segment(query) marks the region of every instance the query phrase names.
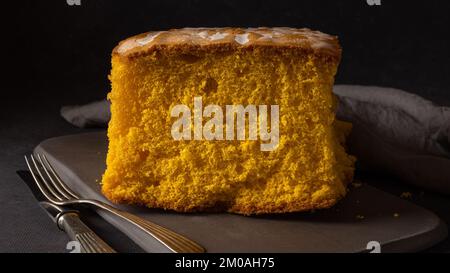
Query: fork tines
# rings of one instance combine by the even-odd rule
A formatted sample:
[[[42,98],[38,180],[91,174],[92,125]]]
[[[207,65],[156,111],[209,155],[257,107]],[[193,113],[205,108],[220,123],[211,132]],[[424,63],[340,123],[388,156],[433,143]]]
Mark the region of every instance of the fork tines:
[[[37,160],[31,153],[30,160],[25,156],[26,163],[31,174],[39,189],[46,198],[50,201],[54,203],[58,203],[61,201],[65,201],[75,199],[79,199],[79,196],[68,187],[59,177],[54,169],[49,162],[47,158],[44,154],[36,154]]]

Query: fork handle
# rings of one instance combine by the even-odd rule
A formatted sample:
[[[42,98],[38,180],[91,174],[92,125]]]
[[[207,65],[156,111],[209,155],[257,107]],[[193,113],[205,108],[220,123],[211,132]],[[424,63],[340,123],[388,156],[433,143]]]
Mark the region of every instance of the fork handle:
[[[156,224],[143,219],[135,215],[115,208],[109,205],[99,201],[93,200],[85,200],[87,204],[93,205],[97,207],[105,210],[115,215],[132,224],[143,231],[147,234],[151,236],[165,246],[172,252],[177,253],[201,253],[206,252],[204,248],[195,242],[185,237],[166,228]]]
[[[58,226],[67,233],[71,240],[79,242],[81,247],[81,252],[86,253],[116,253],[116,251],[112,248],[89,228],[82,222],[77,213],[72,212],[68,212],[60,215],[57,220]]]

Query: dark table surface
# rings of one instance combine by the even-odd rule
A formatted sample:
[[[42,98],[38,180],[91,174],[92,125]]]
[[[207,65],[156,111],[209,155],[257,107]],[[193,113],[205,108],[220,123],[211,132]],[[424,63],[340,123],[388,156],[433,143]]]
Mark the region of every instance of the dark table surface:
[[[0,252],[67,252],[66,245],[69,239],[63,232],[58,230],[56,226],[39,206],[31,190],[15,171],[27,169],[23,157],[23,156],[30,153],[35,146],[45,139],[52,137],[91,131],[99,129],[82,129],[76,128],[65,122],[59,115],[59,109],[62,102],[56,103],[52,101],[35,99],[18,102],[8,102],[2,110],[4,119],[1,130],[0,146],[2,151],[0,159],[0,220]],[[442,195],[406,185],[392,178],[387,177],[383,179],[383,183],[370,183],[370,177],[365,179],[369,184],[398,196],[403,192],[412,192],[412,197],[410,201],[434,212],[449,225],[450,221],[450,200],[448,196]],[[93,229],[119,251],[141,252],[140,248],[119,232],[96,215],[92,213],[86,214],[85,219]],[[427,251],[436,252],[450,252],[450,239],[447,239]]]

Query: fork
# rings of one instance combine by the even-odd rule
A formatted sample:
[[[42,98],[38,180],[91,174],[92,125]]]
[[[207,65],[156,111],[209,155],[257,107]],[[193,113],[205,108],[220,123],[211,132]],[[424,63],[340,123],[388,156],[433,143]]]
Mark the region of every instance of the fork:
[[[148,221],[130,213],[120,210],[100,201],[91,199],[83,199],[63,182],[50,163],[45,155],[37,154],[37,161],[33,155],[30,155],[30,161],[25,155],[25,160],[29,170],[39,189],[46,198],[52,203],[59,206],[67,206],[86,205],[102,209],[111,213],[117,216],[135,226],[154,238],[166,247],[172,252],[177,253],[202,253],[206,251],[203,247],[191,240],[164,227]]]

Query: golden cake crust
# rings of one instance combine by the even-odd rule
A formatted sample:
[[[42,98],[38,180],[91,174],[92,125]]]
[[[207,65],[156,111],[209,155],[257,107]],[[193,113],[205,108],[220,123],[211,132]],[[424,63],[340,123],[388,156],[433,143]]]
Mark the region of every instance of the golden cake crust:
[[[268,47],[284,49],[288,48],[306,51],[332,59],[336,61],[340,61],[341,51],[337,37],[305,28],[273,27],[274,28],[261,27],[257,28],[191,28],[173,29],[165,31],[154,31],[141,34],[131,37],[121,42],[113,51],[113,55],[131,58],[148,54],[163,49],[171,49],[184,51],[203,50],[217,51],[239,49],[250,49],[256,47]]]
[[[335,205],[343,196],[338,197],[305,204],[306,203],[286,203],[282,205],[275,205],[272,203],[268,203],[263,206],[258,206],[247,204],[235,204],[230,206],[229,204],[215,204],[213,207],[209,206],[200,206],[193,208],[188,208],[184,206],[180,207],[168,202],[165,203],[161,202],[150,201],[143,202],[140,200],[131,200],[127,198],[110,195],[107,191],[102,193],[111,201],[118,204],[125,204],[146,206],[150,208],[160,208],[169,209],[177,212],[184,213],[209,212],[221,212],[225,211],[232,213],[248,215],[275,214],[308,211],[326,209]],[[352,176],[350,176],[348,181],[352,181]]]

